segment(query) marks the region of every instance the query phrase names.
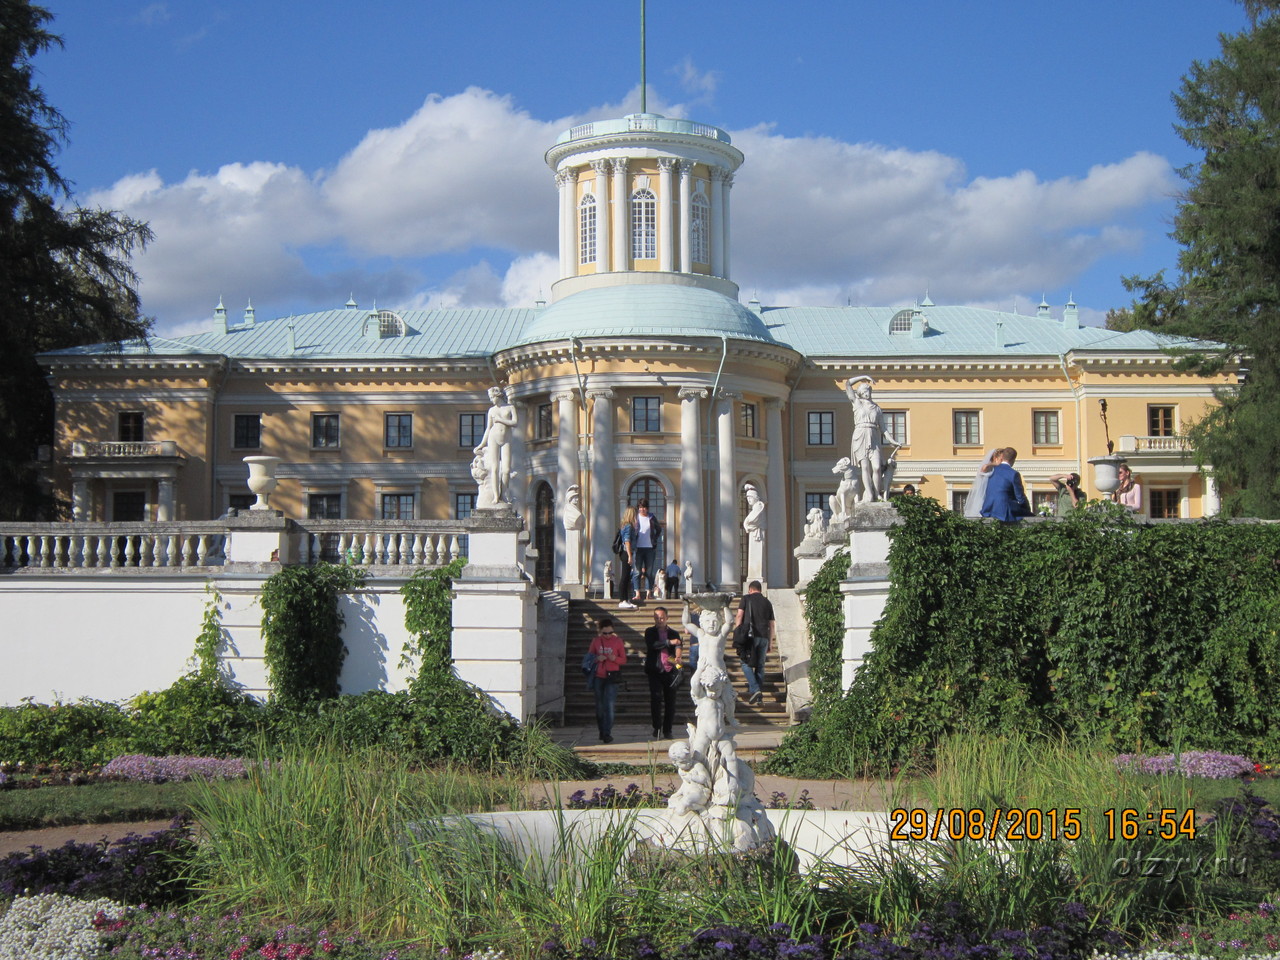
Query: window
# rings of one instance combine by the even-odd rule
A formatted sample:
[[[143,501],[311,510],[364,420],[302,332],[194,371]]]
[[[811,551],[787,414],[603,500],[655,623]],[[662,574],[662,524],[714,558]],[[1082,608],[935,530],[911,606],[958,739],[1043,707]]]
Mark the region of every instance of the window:
[[[580,260],[582,264],[592,263],[596,261],[597,227],[597,206],[595,198],[592,194],[586,194],[580,204],[579,214],[580,220],[579,228]]]
[[[830,492],[806,492],[804,496],[804,514],[803,521],[807,524],[810,511],[816,508],[821,510],[825,519],[829,520],[831,516],[830,499],[834,494],[834,490]]]
[[[140,522],[147,520],[147,504],[146,493],[142,491],[117,491],[112,494],[112,522]]]
[[[118,414],[118,430],[117,434],[119,442],[142,442],[144,438],[144,414],[140,411],[123,411]]]
[[[340,434],[340,419],[338,414],[312,414],[312,448],[339,448]]]
[[[912,330],[912,323],[914,312],[911,308],[898,311],[891,319],[889,330],[890,334],[909,334]]]
[[[750,403],[742,403],[740,413],[740,435],[751,438],[757,437],[757,408],[756,404]]]
[[[256,500],[256,496],[252,494],[230,494],[228,498],[228,507],[238,511],[251,509]]]
[[[308,499],[308,519],[342,519],[342,496],[338,493],[325,493],[321,494],[309,494]]]
[[[808,445],[834,445],[834,411],[811,411],[807,413],[808,437]]]
[[[632,403],[632,432],[661,432],[661,397],[634,397]]]
[[[478,446],[484,435],[486,424],[486,413],[464,413],[459,415],[459,447],[472,448]]]
[[[261,449],[261,414],[238,414],[234,416],[233,435],[233,448],[238,449]]]
[[[475,509],[476,493],[454,493],[454,512],[455,518],[460,520],[469,518]],[[458,537],[460,555],[467,556],[469,552],[469,538],[466,534]]]
[[[414,519],[415,494],[394,493],[381,495],[381,520],[410,520]]]
[[[980,412],[976,410],[955,410],[953,414],[953,444],[959,446],[975,446],[981,444],[980,420]]]
[[[379,339],[405,336],[406,330],[403,320],[392,311],[382,310],[373,315],[378,324]]]
[[[550,438],[555,435],[552,403],[539,404],[536,411],[535,432],[535,439],[541,440]]]
[[[904,446],[908,445],[907,426],[907,412],[903,410],[886,410],[882,412],[886,437],[899,445]]]
[[[384,444],[388,448],[411,448],[413,444],[413,414],[385,414]]]
[[[1146,491],[1149,498],[1150,517],[1154,519],[1172,519],[1180,517],[1181,490],[1176,488],[1150,488]]]
[[[649,189],[641,187],[632,194],[631,205],[632,259],[655,259],[657,255],[656,240],[656,197]]]
[[[1176,406],[1152,405],[1148,407],[1148,436],[1172,437],[1176,435]]]
[[[1033,411],[1033,445],[1060,445],[1059,411]]]
[[[691,261],[699,263],[710,264],[708,237],[710,221],[710,207],[706,197],[702,192],[698,192],[692,197],[690,226],[691,234]]]
[[[951,495],[951,511],[958,513],[963,514],[965,510],[970,491],[966,490],[954,490]]]

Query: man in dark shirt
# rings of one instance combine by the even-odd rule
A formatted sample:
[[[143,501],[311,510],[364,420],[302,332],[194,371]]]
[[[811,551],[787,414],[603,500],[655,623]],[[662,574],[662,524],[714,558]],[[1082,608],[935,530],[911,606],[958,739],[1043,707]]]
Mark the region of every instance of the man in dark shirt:
[[[734,644],[740,658],[748,688],[747,702],[753,704],[761,702],[765,659],[771,643],[776,639],[776,620],[771,602],[763,595],[761,581],[752,581],[748,586],[748,592],[741,600],[735,621]]]

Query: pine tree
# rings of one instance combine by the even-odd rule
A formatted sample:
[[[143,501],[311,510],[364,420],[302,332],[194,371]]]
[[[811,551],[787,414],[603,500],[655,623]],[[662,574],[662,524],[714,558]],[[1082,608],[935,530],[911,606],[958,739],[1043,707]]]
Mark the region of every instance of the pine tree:
[[[80,208],[71,203],[71,187],[55,167],[55,155],[66,141],[67,123],[34,82],[32,58],[62,41],[46,29],[52,14],[24,0],[0,0],[0,519],[35,519],[51,506],[43,500],[33,462],[38,445],[53,441],[53,400],[36,356],[43,351],[94,342],[115,342],[145,335],[151,323],[140,315],[131,255],[152,239],[148,226],[114,211]]]
[[[1224,503],[1230,513],[1280,518],[1280,1],[1244,0],[1251,27],[1236,35],[1221,37],[1221,56],[1207,63],[1194,62],[1174,99],[1181,122],[1178,132],[1188,144],[1203,152],[1203,161],[1181,171],[1189,186],[1180,202],[1172,235],[1183,247],[1178,259],[1179,280],[1169,284],[1162,273],[1148,279],[1126,278],[1126,286],[1140,295],[1132,309],[1134,324],[1141,327],[1213,342],[1184,350],[1180,365],[1209,375],[1240,365],[1245,376],[1239,387],[1219,392],[1220,404],[1189,431],[1200,466],[1210,469],[1225,494]]]

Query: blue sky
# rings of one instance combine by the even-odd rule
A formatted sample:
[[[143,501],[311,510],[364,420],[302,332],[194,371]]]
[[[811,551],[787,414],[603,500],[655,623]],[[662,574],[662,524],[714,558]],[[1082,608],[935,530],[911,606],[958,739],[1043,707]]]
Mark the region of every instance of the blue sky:
[[[73,127],[59,164],[82,201],[116,207],[153,223],[157,241],[138,261],[145,309],[164,333],[200,329],[220,295],[234,314],[251,296],[260,318],[338,306],[352,293],[363,306],[527,305],[555,279],[556,193],[541,156],[559,131],[581,120],[623,115],[638,108],[638,0],[589,5],[388,0],[360,6],[328,0],[47,0],[66,46],[39,58],[40,83]],[[1192,60],[1216,56],[1218,33],[1244,27],[1244,11],[1232,0],[1079,0],[1072,4],[922,0],[910,3],[648,0],[649,109],[712,123],[728,130],[747,157],[733,187],[733,274],[744,292],[770,304],[906,304],[928,292],[934,301],[1033,310],[1043,292],[1057,311],[1071,293],[1091,321],[1127,301],[1119,276],[1172,267],[1178,250],[1167,238],[1180,167],[1196,159],[1176,135],[1171,94]]]

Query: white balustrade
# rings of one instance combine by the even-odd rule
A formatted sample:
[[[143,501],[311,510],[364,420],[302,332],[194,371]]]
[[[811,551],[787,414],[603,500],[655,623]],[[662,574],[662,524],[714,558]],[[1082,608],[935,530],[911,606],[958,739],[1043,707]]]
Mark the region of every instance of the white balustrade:
[[[112,569],[219,566],[225,563],[226,531],[150,529],[154,524],[123,525],[119,524],[38,524],[6,526],[0,523],[0,572],[23,568],[56,569]],[[23,526],[42,528],[38,531],[16,529]]]

